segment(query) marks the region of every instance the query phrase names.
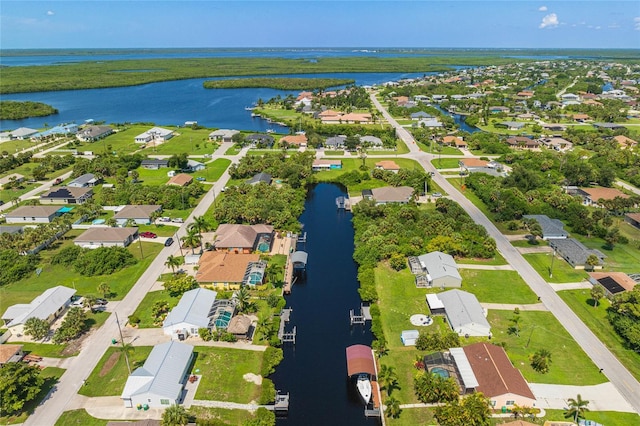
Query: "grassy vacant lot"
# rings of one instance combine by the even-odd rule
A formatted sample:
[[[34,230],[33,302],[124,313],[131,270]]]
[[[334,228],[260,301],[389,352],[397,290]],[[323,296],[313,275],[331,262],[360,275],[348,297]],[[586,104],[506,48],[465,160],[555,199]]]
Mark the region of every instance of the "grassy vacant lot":
[[[113,396],[120,395],[128,377],[128,372],[124,355],[116,346],[108,348],[86,381],[85,385],[81,387],[78,393],[89,397],[104,396]],[[152,347],[148,346],[136,346],[134,351],[128,354],[132,371],[143,364],[151,351]]]
[[[507,353],[514,366],[520,370],[528,382],[573,385],[592,385],[606,382],[606,377],[599,373],[599,368],[595,365],[550,312],[528,311],[520,311],[520,338],[508,331],[513,324],[510,319],[514,317],[514,312],[490,310],[487,318],[492,326],[493,343],[505,342]],[[530,364],[529,357],[541,349],[545,349],[550,351],[552,355],[552,363],[549,373],[543,374],[534,371]]]
[[[8,203],[18,197],[19,197],[39,186],[39,184],[33,183],[28,183],[25,181],[21,186],[21,188],[11,189],[4,189],[0,190],[0,200],[6,203]],[[30,177],[25,176],[26,180]]]
[[[198,421],[202,421],[202,424],[221,425],[242,425],[246,421],[255,417],[251,412],[244,410],[237,410],[197,406],[193,405],[189,410],[189,413],[197,418]]]
[[[586,420],[591,420],[607,426],[624,426],[637,425],[640,419],[636,413],[628,413],[608,411],[588,411],[585,416]],[[568,421],[564,416],[564,410],[556,410],[546,409],[546,414],[544,418],[539,419],[540,421],[545,420],[559,420]]]
[[[438,158],[431,160],[432,165],[438,169],[448,169],[459,168],[459,161],[461,161],[457,158],[447,158],[437,159]]]
[[[606,248],[604,240],[595,237],[589,238],[575,234],[571,235],[589,248],[593,249],[597,249],[607,256],[604,267],[608,271],[615,271],[631,273],[636,273],[639,271],[640,259],[640,250],[633,248],[631,244],[616,244],[613,250]],[[619,226],[618,229],[625,229],[625,231],[630,237],[630,242],[636,241],[640,241],[640,232],[634,232],[628,224],[626,227]]]
[[[392,426],[407,426],[430,425],[435,425],[437,423],[433,415],[433,409],[427,408],[412,408],[410,409],[403,409],[399,418],[395,419],[390,417],[385,417],[385,424]],[[387,399],[383,396],[383,400]],[[404,403],[401,399],[401,404]]]
[[[171,155],[185,153],[197,155],[200,154],[210,154],[215,151],[218,146],[215,142],[209,141],[208,136],[212,130],[204,128],[194,130],[189,127],[184,127],[178,128],[168,126],[164,127],[175,132],[172,138],[156,147],[151,147],[145,148],[145,153],[150,154],[152,153],[164,155]]]
[[[537,303],[537,297],[516,271],[498,271],[467,269],[460,269],[459,271],[463,279],[462,290],[474,293],[481,303],[493,303],[526,304]]]
[[[28,277],[0,288],[0,311],[4,312],[8,306],[19,303],[28,303],[47,289],[56,285],[61,285],[77,289],[77,295],[91,294],[98,295],[97,286],[102,282],[108,283],[111,288],[113,300],[121,300],[142,274],[164,246],[158,243],[142,243],[143,260],[141,256],[139,243],[135,243],[129,246],[128,250],[138,259],[138,263],[110,275],[88,277],[80,275],[72,269],[61,265],[51,265],[50,260],[62,247],[73,244],[73,240],[82,230],[71,230],[65,236],[66,240],[55,243],[52,248],[40,252],[42,272],[39,277],[34,273]]]
[[[127,153],[132,153],[140,149],[143,144],[136,143],[134,140],[136,136],[152,128],[154,125],[148,125],[134,124],[120,129],[116,132],[99,141],[93,142],[81,142],[76,149],[79,151],[93,151],[94,154],[103,153],[111,147],[110,152],[116,151],[119,155]]]
[[[506,265],[507,263],[506,261],[499,252],[496,252],[492,259],[487,259],[465,258],[457,258],[456,261],[459,265],[466,264],[496,265],[494,266],[502,265]]]
[[[197,399],[227,401],[231,402],[246,403],[258,399],[260,392],[260,386],[247,381],[242,376],[248,373],[260,374],[263,356],[262,352],[235,349],[212,347],[195,347],[194,351],[197,355],[193,370],[193,374],[203,374],[195,398]]]
[[[55,424],[55,426],[106,426],[109,421],[95,418],[88,414],[85,409],[77,409],[63,412],[62,414]]]
[[[25,342],[22,343],[24,352],[45,357],[62,358],[75,355],[75,354],[70,355],[66,354],[62,354],[67,345],[46,344],[40,343]]]
[[[553,262],[552,278],[549,277],[549,272],[551,265],[551,258],[552,254],[542,253],[535,253],[533,254],[524,254],[523,256],[541,276],[545,280],[548,282],[557,283],[564,283],[579,282],[588,278],[587,273],[583,270],[578,270],[571,267],[564,259],[557,257]]]
[[[57,382],[60,377],[64,374],[65,370],[60,368],[52,367],[48,367],[41,371],[41,375],[45,380],[45,381],[40,391],[35,399],[25,404],[22,411],[19,415],[9,416],[0,416],[0,424],[4,425],[11,424],[24,423],[27,419],[29,415],[33,413],[35,409],[42,400]]]
[[[154,324],[155,318],[152,317],[151,310],[152,307],[156,302],[163,301],[168,303],[170,309],[177,305],[179,301],[179,297],[171,297],[166,290],[148,292],[137,308],[133,315],[137,316],[141,320],[137,327],[146,328],[159,327]]]
[[[213,182],[218,180],[226,170],[229,166],[231,164],[231,160],[224,158],[219,158],[210,163],[207,164],[207,168],[204,172],[204,176],[208,181]]]
[[[591,330],[616,356],[635,377],[640,380],[640,354],[624,347],[624,342],[615,331],[607,319],[607,308],[611,305],[607,298],[601,299],[597,307],[594,307],[594,302],[590,295],[590,290],[565,290],[557,293]]]

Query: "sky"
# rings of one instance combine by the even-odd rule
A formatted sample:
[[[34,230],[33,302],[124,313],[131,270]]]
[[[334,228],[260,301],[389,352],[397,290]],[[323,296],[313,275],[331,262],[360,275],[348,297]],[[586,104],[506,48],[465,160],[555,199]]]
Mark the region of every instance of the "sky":
[[[296,47],[334,47],[499,48],[640,48],[640,1],[595,1],[581,0],[565,1],[475,0],[463,1],[453,0],[375,1],[369,0],[209,1],[146,0],[140,1],[115,1],[109,0],[53,1],[1,0],[0,5],[0,49],[56,48],[168,48],[191,47],[222,48],[256,47],[269,48]]]

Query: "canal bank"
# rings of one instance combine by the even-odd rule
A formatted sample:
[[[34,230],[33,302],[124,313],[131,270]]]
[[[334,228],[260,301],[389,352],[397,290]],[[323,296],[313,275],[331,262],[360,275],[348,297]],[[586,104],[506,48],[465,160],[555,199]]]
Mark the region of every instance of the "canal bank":
[[[309,191],[305,205],[305,210],[300,219],[307,234],[307,242],[298,246],[309,254],[305,281],[296,282],[291,295],[286,298],[288,307],[293,309],[288,327],[297,326],[296,345],[284,344],[284,359],[271,378],[279,390],[290,393],[289,416],[277,420],[278,424],[307,425],[347,424],[352,425],[373,425],[378,423],[377,419],[365,418],[363,405],[354,386],[347,379],[345,347],[356,344],[371,345],[372,337],[369,324],[350,326],[349,309],[359,309],[361,301],[358,293],[357,264],[353,261],[354,235],[350,212],[337,211],[335,201],[337,196],[346,196],[346,190],[336,185],[323,183],[315,186]]]

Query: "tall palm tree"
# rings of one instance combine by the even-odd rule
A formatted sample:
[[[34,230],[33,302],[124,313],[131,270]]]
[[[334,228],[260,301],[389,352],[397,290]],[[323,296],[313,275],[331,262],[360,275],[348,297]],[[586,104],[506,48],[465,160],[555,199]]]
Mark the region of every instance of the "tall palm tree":
[[[189,416],[186,410],[183,406],[177,405],[171,405],[165,409],[165,410],[162,416],[161,426],[182,426],[186,425],[189,421]]]
[[[189,229],[188,233],[184,236],[180,238],[183,242],[185,246],[193,248],[192,249],[192,254],[194,254],[194,248],[199,244],[200,240],[198,234],[195,229]]]
[[[579,418],[584,416],[585,412],[590,410],[586,407],[590,402],[587,400],[583,400],[580,394],[578,394],[576,399],[570,398],[568,400],[569,406],[568,410],[564,414],[565,418],[573,418],[574,422],[577,423]]]
[[[172,255],[169,255],[164,265],[171,268],[175,276],[175,268],[180,266],[182,262],[180,258]]]
[[[131,369],[129,361],[129,354],[131,354],[135,352],[135,347],[131,344],[133,343],[126,343],[122,341],[120,346],[116,346],[115,350],[124,354],[126,363],[129,373],[130,376],[131,374]]]
[[[108,283],[104,282],[101,282],[97,287],[98,292],[100,292],[105,298],[111,293],[111,289]]]
[[[395,397],[391,396],[385,401],[386,413],[387,417],[399,418],[397,417],[399,417],[402,410],[400,407],[400,402]]]
[[[237,303],[238,305],[238,312],[242,312],[246,311],[249,306],[250,302],[250,295],[248,290],[247,287],[243,286],[236,292]]]
[[[379,373],[378,371],[378,380],[382,387],[386,390],[388,395],[391,396],[393,389],[398,387],[398,379],[397,374],[394,367],[382,363]]]
[[[206,232],[212,229],[211,225],[204,216],[197,216],[193,218],[193,222],[189,226],[189,230],[196,230],[198,234],[200,242],[202,240],[202,232]],[[202,252],[202,245],[201,250]]]

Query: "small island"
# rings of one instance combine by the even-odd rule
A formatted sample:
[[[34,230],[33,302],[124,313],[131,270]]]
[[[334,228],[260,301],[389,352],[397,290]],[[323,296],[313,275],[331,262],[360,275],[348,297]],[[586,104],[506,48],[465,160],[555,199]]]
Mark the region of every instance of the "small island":
[[[39,117],[57,114],[58,110],[49,105],[40,102],[24,101],[0,101],[0,119],[5,120],[5,119],[14,120],[35,117]]]
[[[270,88],[280,90],[308,90],[323,89],[331,87],[342,86],[355,83],[355,80],[351,79],[321,78],[241,78],[239,79],[230,79],[207,81],[203,83],[204,88],[209,89],[249,88]]]

